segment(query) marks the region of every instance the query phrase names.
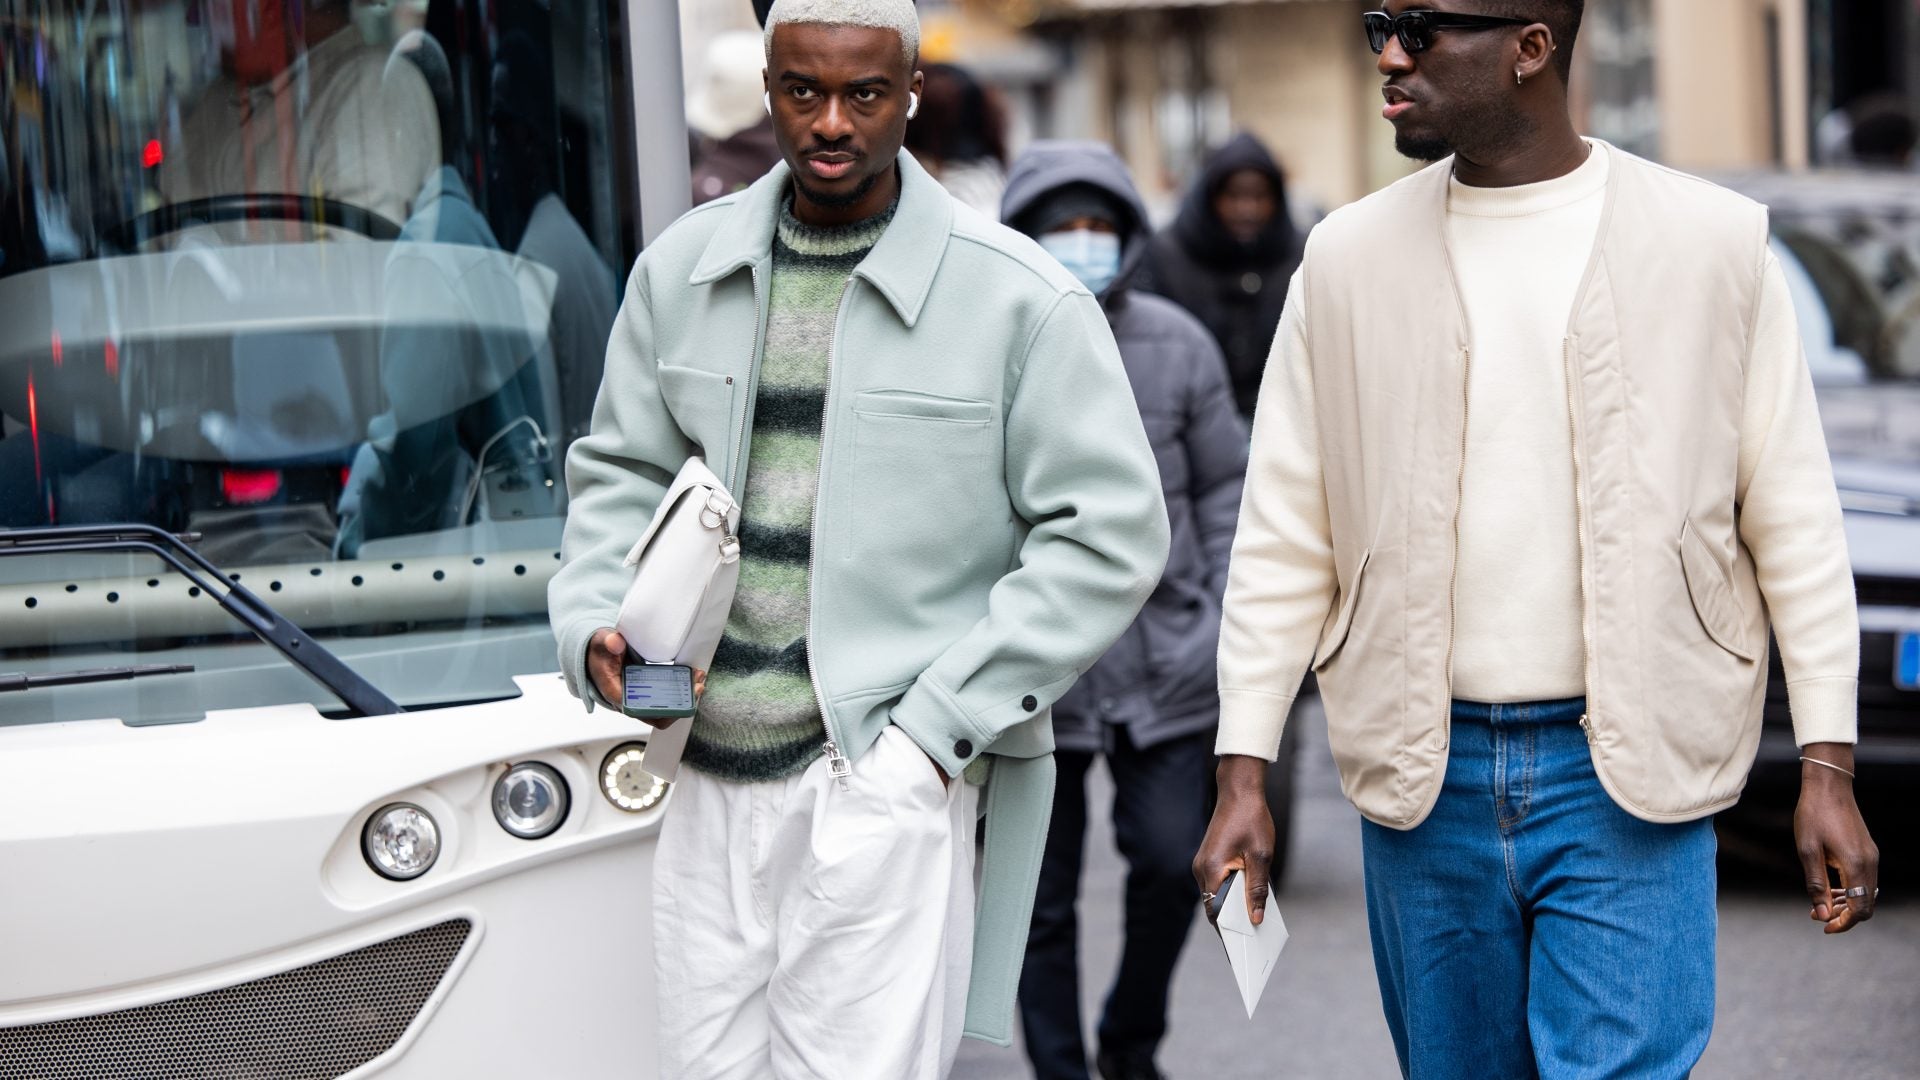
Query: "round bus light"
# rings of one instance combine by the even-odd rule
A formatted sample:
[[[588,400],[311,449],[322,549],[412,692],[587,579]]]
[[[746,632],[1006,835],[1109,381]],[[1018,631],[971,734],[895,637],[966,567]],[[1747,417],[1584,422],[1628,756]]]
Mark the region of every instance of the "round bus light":
[[[381,876],[398,881],[413,880],[426,872],[434,865],[440,850],[439,830],[431,815],[416,805],[396,802],[382,808],[371,816],[363,832],[363,853],[370,867]]]
[[[494,784],[491,800],[493,814],[503,830],[520,839],[537,840],[553,834],[566,819],[570,808],[570,792],[563,778],[552,767],[536,762],[513,764]]]
[[[606,757],[601,770],[601,788],[607,800],[623,811],[636,813],[648,810],[659,804],[668,790],[668,783],[646,772],[643,767],[645,749],[643,744],[631,743],[616,748]]]

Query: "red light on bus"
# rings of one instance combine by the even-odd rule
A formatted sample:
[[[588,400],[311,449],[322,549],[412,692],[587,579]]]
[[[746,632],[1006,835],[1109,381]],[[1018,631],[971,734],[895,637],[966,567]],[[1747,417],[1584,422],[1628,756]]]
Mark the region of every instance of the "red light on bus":
[[[225,501],[233,505],[254,505],[266,502],[279,494],[282,484],[282,474],[277,470],[236,470],[228,469],[221,472],[221,489]]]
[[[43,482],[43,472],[37,411],[37,393],[31,373],[29,373],[26,387],[29,430],[34,456],[36,485]]]
[[[147,141],[143,149],[142,158],[143,167],[150,169],[157,167],[164,162],[164,150],[158,139]]]

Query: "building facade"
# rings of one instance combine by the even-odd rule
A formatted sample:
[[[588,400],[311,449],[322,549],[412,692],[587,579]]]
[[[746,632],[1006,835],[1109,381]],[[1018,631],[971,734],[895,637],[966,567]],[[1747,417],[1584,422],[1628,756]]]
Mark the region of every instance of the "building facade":
[[[1303,202],[1326,209],[1351,201],[1406,174],[1413,166],[1394,152],[1391,128],[1380,119],[1379,75],[1359,29],[1361,12],[1379,6],[1376,0],[921,0],[924,58],[962,64],[997,89],[1008,106],[1014,148],[1035,137],[1093,138],[1111,142],[1133,169],[1156,212],[1166,210],[1207,152],[1238,130],[1251,131],[1274,148]],[[1590,0],[1576,58],[1574,108],[1581,129],[1682,169],[1711,173],[1771,167],[1799,169],[1821,162],[1821,122],[1850,103],[1875,95],[1899,95],[1920,109],[1920,3],[1915,0]],[[707,35],[755,23],[749,0],[681,0],[690,78]]]

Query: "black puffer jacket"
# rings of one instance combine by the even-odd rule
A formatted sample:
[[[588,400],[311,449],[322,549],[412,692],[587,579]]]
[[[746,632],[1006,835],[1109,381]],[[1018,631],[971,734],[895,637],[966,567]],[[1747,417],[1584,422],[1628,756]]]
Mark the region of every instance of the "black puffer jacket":
[[[1236,403],[1243,417],[1251,417],[1264,367],[1277,331],[1291,277],[1300,264],[1304,241],[1290,217],[1283,172],[1266,148],[1251,135],[1240,134],[1215,153],[1185,197],[1174,223],[1154,237],[1136,287],[1168,297],[1198,317],[1210,329],[1225,355]],[[1278,211],[1269,227],[1252,244],[1243,244],[1229,234],[1213,210],[1213,202],[1229,175],[1247,168],[1268,175],[1277,194]]]
[[[1172,533],[1171,552],[1162,581],[1131,628],[1053,709],[1057,745],[1066,750],[1101,751],[1110,746],[1114,725],[1125,725],[1133,742],[1142,747],[1207,730],[1218,722],[1216,653],[1226,572],[1248,456],[1248,433],[1233,404],[1220,352],[1204,326],[1177,305],[1129,287],[1151,237],[1144,208],[1122,163],[1104,143],[1044,141],[1033,144],[1013,165],[1002,204],[1002,219],[1019,229],[1022,216],[1050,193],[1073,184],[1093,184],[1124,207],[1122,273],[1101,297],[1160,469]]]

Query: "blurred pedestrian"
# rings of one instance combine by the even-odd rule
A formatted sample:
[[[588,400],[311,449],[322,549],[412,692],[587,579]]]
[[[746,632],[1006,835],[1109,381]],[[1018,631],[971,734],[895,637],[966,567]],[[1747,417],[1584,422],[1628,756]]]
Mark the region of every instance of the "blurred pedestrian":
[[[926,64],[924,90],[918,122],[909,128],[906,146],[950,194],[964,204],[992,217],[998,215],[1006,180],[1006,138],[1004,113],[988,90],[965,70],[949,64]]]
[[[1208,782],[1218,710],[1215,672],[1221,601],[1247,457],[1247,431],[1234,406],[1218,347],[1198,320],[1170,300],[1132,290],[1131,281],[1151,237],[1145,209],[1123,162],[1104,143],[1051,141],[1033,144],[1013,165],[1003,206],[1006,223],[1035,238],[1096,294],[1108,318],[1159,464],[1172,535],[1171,556],[1160,584],[1132,627],[1053,709],[1059,779],[1019,995],[1027,1050],[1039,1080],[1087,1080],[1087,1057],[1081,1023],[1076,914],[1087,816],[1085,779],[1095,758],[1104,757],[1116,784],[1113,826],[1128,865],[1124,955],[1098,1027],[1098,1068],[1104,1080],[1151,1080],[1160,1076],[1153,1057],[1166,1031],[1168,988],[1192,918],[1190,861],[1204,833]]]
[[[715,36],[706,50],[700,79],[688,98],[687,115],[692,141],[692,204],[697,205],[745,189],[781,159],[771,120],[764,106],[764,53],[761,33],[753,31],[728,31]]]
[[[1711,815],[1737,801],[1760,738],[1770,628],[1779,645],[1804,769],[1795,831],[1813,918],[1837,934],[1872,916],[1879,859],[1851,792],[1860,634],[1840,506],[1785,276],[1768,248],[1764,207],[1576,133],[1568,113],[1568,81],[1581,0],[1480,0],[1472,16],[1391,0],[1362,16],[1400,152],[1435,165],[1330,216],[1317,227],[1291,295],[1261,399],[1222,629],[1219,803],[1194,869],[1205,896],[1243,868],[1252,918],[1262,918],[1274,835],[1262,789],[1297,685],[1314,667],[1345,792],[1361,811],[1367,908],[1383,1005],[1403,1073],[1419,1077],[1685,1077],[1708,1044],[1715,998],[1716,848]]]
[[[1887,170],[1908,170],[1913,167],[1916,144],[1920,131],[1912,108],[1904,98],[1895,94],[1874,94],[1855,103],[1848,110],[1852,119],[1849,141],[1853,162],[1864,168]]]
[[[1876,169],[1910,169],[1916,166],[1914,151],[1920,131],[1911,104],[1901,95],[1888,92],[1867,93],[1827,112],[1814,129],[1814,146],[1816,162],[1827,167]]]
[[[1167,296],[1197,316],[1212,333],[1224,353],[1236,404],[1243,416],[1251,419],[1262,375],[1286,299],[1291,278],[1300,261],[1304,241],[1291,216],[1284,172],[1265,146],[1252,135],[1242,133],[1213,154],[1184,199],[1174,222],[1154,237],[1138,287]]]
[[[740,583],[686,745],[651,874],[661,1076],[674,1078],[933,1080],[951,1069],[963,1033],[1005,1044],[1054,784],[1049,709],[1138,615],[1165,563],[1169,528],[1151,449],[1100,307],[1084,287],[1022,236],[958,205],[901,147],[918,97],[918,19],[910,0],[777,0],[768,17],[769,102],[784,160],[745,191],[693,210],[648,246],[631,271],[591,429],[567,459],[572,501],[550,603],[569,689],[588,704],[620,700],[626,643],[610,626],[633,574],[621,562],[688,457],[699,453],[740,500]],[[976,899],[975,841],[981,781],[990,785]]]

